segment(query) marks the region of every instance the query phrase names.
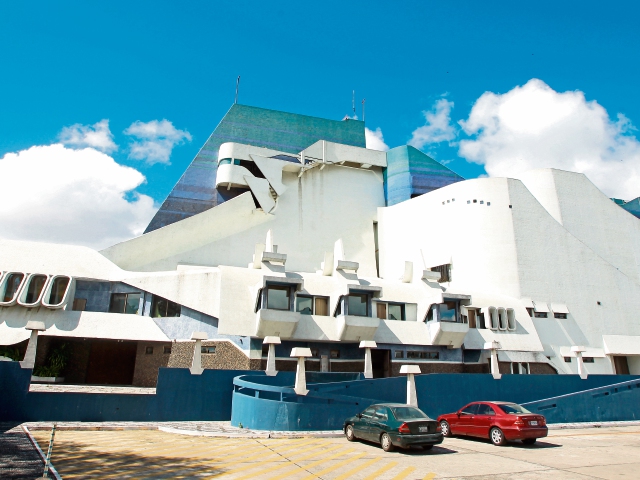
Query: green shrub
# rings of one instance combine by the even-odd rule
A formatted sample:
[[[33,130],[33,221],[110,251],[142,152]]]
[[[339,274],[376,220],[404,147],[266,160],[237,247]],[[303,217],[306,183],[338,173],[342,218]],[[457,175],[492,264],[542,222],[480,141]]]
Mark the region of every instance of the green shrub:
[[[54,349],[50,353],[44,366],[39,366],[34,368],[33,375],[43,377],[60,377],[62,374],[67,364],[68,358],[68,343],[62,343]]]
[[[20,353],[17,347],[7,346],[0,346],[0,356],[6,357],[9,358],[14,361],[20,361],[21,359],[20,357]]]

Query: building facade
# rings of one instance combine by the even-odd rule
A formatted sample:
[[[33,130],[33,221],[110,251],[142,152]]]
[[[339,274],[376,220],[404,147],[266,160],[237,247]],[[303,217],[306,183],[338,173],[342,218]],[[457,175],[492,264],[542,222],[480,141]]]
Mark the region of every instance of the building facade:
[[[551,169],[531,171],[520,179],[490,178],[467,180],[408,145],[385,152],[364,149],[364,123],[352,120],[340,122],[234,104],[141,236],[97,252],[84,247],[1,240],[0,252],[0,355],[25,357],[35,323],[39,322],[34,374],[40,377],[64,376],[64,382],[154,386],[159,367],[190,367],[196,343],[190,339],[195,331],[207,334],[201,348],[203,368],[266,369],[266,337],[277,337],[276,369],[295,370],[294,347],[310,347],[307,370],[356,372],[364,370],[363,341],[375,341],[372,357],[374,377],[397,376],[403,364],[418,364],[423,373],[488,372],[493,348],[503,374],[553,374],[584,373],[640,373],[640,220],[603,195],[584,175]],[[60,356],[65,368],[54,368]]]

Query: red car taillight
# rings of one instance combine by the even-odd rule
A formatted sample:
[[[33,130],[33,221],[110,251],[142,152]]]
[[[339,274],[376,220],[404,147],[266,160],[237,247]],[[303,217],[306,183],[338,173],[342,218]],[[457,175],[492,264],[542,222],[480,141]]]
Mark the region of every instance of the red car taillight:
[[[523,425],[525,424],[523,420],[521,418],[517,418],[515,422],[514,421],[514,425]]]
[[[410,433],[410,429],[408,425],[405,423],[403,423],[398,429],[399,433],[403,433],[406,434]]]
[[[437,423],[436,432],[440,433],[442,430],[442,429],[439,423],[438,425]]]
[[[546,421],[545,417],[541,417],[539,421],[541,426],[545,426],[546,425]]]

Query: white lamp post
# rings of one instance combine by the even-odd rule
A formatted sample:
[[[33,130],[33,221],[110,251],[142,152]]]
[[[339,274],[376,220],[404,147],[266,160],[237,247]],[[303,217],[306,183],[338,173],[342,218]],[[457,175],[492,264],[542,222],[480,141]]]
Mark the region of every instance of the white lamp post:
[[[364,377],[367,378],[373,378],[372,363],[372,357],[371,348],[377,348],[377,345],[375,341],[361,341],[359,345],[359,349],[365,348],[365,354]]]
[[[401,374],[407,374],[407,404],[416,407],[418,406],[416,388],[414,375],[421,373],[419,365],[402,365],[400,371]]]
[[[275,376],[277,373],[275,359],[275,344],[281,344],[280,337],[276,336],[266,336],[263,340],[263,345],[268,345],[268,350],[267,363],[265,372],[267,376]]]
[[[306,388],[305,358],[312,356],[310,348],[303,348],[297,347],[292,349],[290,357],[298,358],[294,391],[299,395],[305,395],[309,392]]]

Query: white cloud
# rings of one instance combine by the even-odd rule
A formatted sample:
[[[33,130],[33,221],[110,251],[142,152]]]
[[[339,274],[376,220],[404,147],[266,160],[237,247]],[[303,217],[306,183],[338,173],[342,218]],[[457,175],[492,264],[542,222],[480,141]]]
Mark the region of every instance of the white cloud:
[[[130,144],[130,151],[129,158],[140,160],[145,160],[148,164],[162,163],[169,164],[170,155],[174,147],[187,141],[191,141],[192,137],[188,131],[176,129],[170,121],[164,119],[160,121],[156,120],[145,122],[136,121],[126,129],[123,133],[138,138]]]
[[[67,148],[60,144],[45,146],[36,146],[14,153],[9,153],[0,159],[0,176],[3,180],[0,190],[0,238],[78,244],[96,248],[102,248],[141,234],[156,210],[152,197],[135,193],[136,188],[145,181],[145,177],[135,169],[120,165],[109,156],[92,148],[76,150]]]
[[[90,147],[108,153],[118,150],[118,148],[113,139],[113,135],[109,128],[109,120],[104,119],[93,125],[87,125],[75,124],[71,126],[63,128],[59,136],[60,141],[65,145],[80,148]]]
[[[365,132],[366,148],[374,150],[385,151],[389,150],[389,148],[384,141],[383,135],[381,130],[379,127],[374,130],[371,130],[365,127]]]
[[[422,150],[425,145],[447,141],[453,141],[456,137],[456,129],[451,123],[450,116],[454,103],[443,98],[435,102],[431,110],[422,112],[425,118],[426,123],[412,132],[412,137],[408,144]]]
[[[607,195],[629,200],[640,195],[640,142],[628,132],[635,129],[626,117],[619,114],[616,121],[611,120],[606,110],[595,101],[587,101],[583,93],[578,91],[557,92],[540,80],[532,79],[523,86],[519,86],[504,94],[484,93],[475,103],[467,120],[460,123],[466,133],[476,138],[461,141],[459,154],[466,159],[483,165],[490,176],[504,176],[517,178],[519,174],[534,168],[554,168],[583,173]]]

